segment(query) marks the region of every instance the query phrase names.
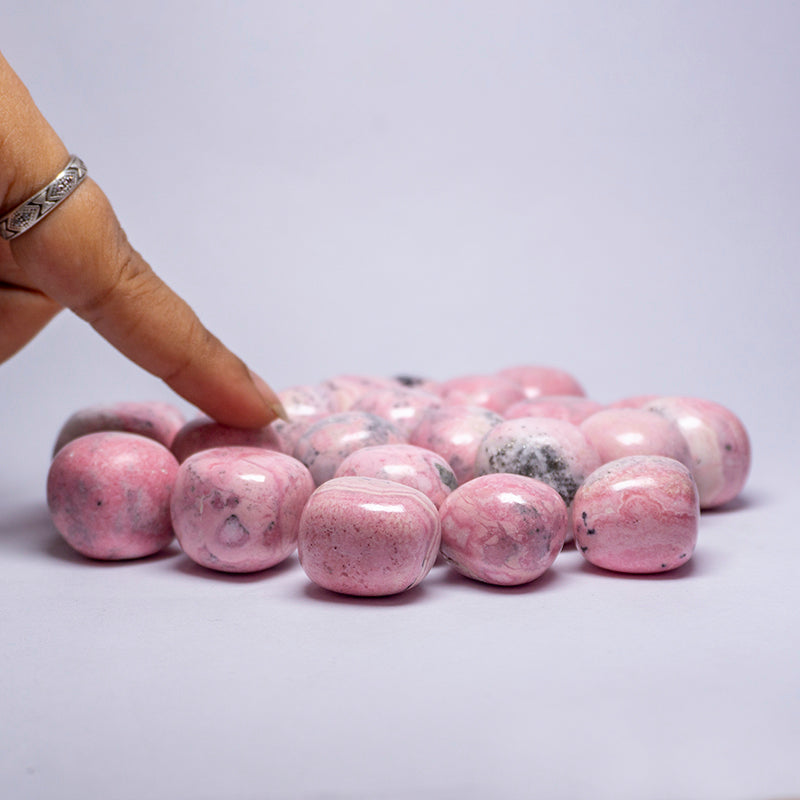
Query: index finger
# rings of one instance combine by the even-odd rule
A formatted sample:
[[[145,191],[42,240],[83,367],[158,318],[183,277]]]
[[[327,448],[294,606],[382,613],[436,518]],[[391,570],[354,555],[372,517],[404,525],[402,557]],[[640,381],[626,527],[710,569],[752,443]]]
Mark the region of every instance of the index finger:
[[[190,307],[155,274],[129,243],[106,196],[89,177],[68,198],[31,229],[10,242],[13,255],[27,282],[61,305],[72,309],[126,356],[167,383],[175,391],[222,423],[244,427],[260,427],[285,414],[275,393],[204,327]],[[0,82],[3,86],[0,131],[0,147],[4,175],[0,175],[0,207],[9,210],[46,185],[68,162],[67,150],[36,107],[24,86],[0,55]]]
[[[106,197],[94,182],[88,179],[56,211],[29,232],[11,242],[16,261],[49,297],[82,317],[123,354],[164,381],[179,394],[222,423],[250,428],[265,425],[284,413],[277,397],[268,386],[249,371],[246,365],[205,328],[187,303],[171,290],[129,244]]]

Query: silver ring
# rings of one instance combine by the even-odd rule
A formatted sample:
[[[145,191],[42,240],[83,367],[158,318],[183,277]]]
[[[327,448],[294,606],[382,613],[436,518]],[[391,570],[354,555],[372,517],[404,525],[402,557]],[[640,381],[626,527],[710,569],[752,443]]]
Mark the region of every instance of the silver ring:
[[[48,214],[74,191],[87,176],[87,168],[83,161],[75,155],[71,155],[68,164],[48,185],[0,219],[0,237],[7,240],[13,239],[31,228]]]

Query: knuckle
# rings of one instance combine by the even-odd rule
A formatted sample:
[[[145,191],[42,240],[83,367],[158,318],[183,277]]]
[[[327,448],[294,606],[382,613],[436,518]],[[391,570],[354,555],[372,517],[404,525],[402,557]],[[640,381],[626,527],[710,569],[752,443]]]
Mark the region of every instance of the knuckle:
[[[149,291],[148,284],[152,282],[152,272],[123,237],[122,242],[114,247],[114,252],[107,255],[106,262],[111,265],[106,281],[82,298],[72,309],[79,316],[93,325],[101,323],[108,314],[113,312],[113,307],[120,301],[126,302],[144,295]]]
[[[179,383],[184,376],[191,370],[198,361],[203,361],[209,349],[208,333],[195,316],[188,324],[184,339],[186,346],[180,349],[179,353],[174,353],[171,362],[160,377],[169,385]]]

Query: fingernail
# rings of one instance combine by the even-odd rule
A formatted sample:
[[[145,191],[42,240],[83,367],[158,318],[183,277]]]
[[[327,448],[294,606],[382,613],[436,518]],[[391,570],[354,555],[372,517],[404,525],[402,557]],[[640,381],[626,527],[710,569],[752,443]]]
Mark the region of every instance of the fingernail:
[[[281,402],[275,393],[266,382],[251,370],[248,370],[253,383],[263,400],[273,413],[280,419],[289,422],[289,417]]]

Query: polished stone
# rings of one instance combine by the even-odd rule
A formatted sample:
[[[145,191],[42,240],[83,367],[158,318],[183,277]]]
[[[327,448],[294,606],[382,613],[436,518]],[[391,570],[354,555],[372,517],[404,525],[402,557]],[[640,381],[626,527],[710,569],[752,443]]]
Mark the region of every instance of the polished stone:
[[[278,451],[282,451],[281,440],[271,424],[259,429],[245,429],[232,427],[218,423],[207,417],[199,417],[186,423],[175,436],[171,449],[178,461],[182,463],[190,456],[200,451],[218,447],[231,446],[249,446]]]
[[[717,507],[733,499],[739,495],[748,477],[751,461],[751,448],[749,438],[743,422],[729,409],[719,403],[698,398],[676,396],[659,398],[647,404],[646,408],[661,415],[677,424],[688,445],[691,457],[691,469],[699,491],[701,508],[706,509]]]
[[[350,454],[337,469],[335,477],[355,476],[370,477],[393,481],[415,488],[427,496],[438,508],[444,500],[457,486],[457,480],[448,463],[438,454],[430,450],[408,444],[394,444],[362,448]]]
[[[429,572],[437,556],[441,539],[439,514],[433,502],[418,490],[395,482],[365,477],[343,477],[331,480],[318,488],[310,498],[302,515],[298,541],[298,553],[302,567],[313,582],[331,591],[352,595],[377,596],[396,594],[416,586]]]
[[[74,439],[58,451],[51,464],[47,481],[47,502],[54,526],[70,546],[84,555],[101,560],[133,559],[153,554],[165,548],[173,539],[169,510],[170,496],[178,467],[176,459],[166,447],[150,438],[123,432],[96,432]]]
[[[475,470],[478,475],[503,472],[523,475],[540,480],[551,486],[559,493],[566,504],[570,504],[578,488],[589,474],[600,465],[600,457],[577,426],[565,421],[551,418],[526,418],[504,421],[490,430],[479,445],[476,457]]]
[[[295,550],[301,512],[314,489],[313,479],[304,464],[284,454],[260,448],[231,446],[206,450],[194,454],[181,464],[177,474],[171,501],[171,517],[176,535],[183,550],[196,563],[218,571],[239,573],[259,571],[277,565]]]
[[[590,475],[575,496],[572,508],[572,522],[576,547],[590,563],[609,570],[630,573],[653,573],[677,569],[689,561],[695,549],[698,534],[699,506],[697,487],[688,468],[674,459],[647,455],[626,457],[607,463]]]
[[[568,512],[564,501],[553,488],[537,480],[518,475],[494,474],[476,478],[455,490],[441,505],[442,537],[441,552],[445,560],[459,572],[473,579],[492,584],[510,586],[527,583],[541,576],[553,563],[563,546],[568,528]]]
[[[116,431],[138,434],[152,439],[169,448],[175,436],[185,422],[185,418],[179,409],[167,403],[155,402],[122,402],[93,406],[77,411],[68,418],[59,432],[53,452],[54,456],[66,444],[76,438],[91,433],[105,431]]]
[[[500,370],[497,374],[514,382],[523,389],[525,396],[530,398],[548,395],[567,395],[584,396],[585,392],[580,383],[570,374],[560,369],[546,366],[532,365],[520,365]]]
[[[424,414],[410,436],[410,443],[433,451],[443,457],[453,470],[459,483],[463,483],[475,477],[475,460],[478,447],[484,436],[495,426],[503,421],[502,417],[488,409],[477,406],[448,406],[431,409]]]
[[[597,451],[603,463],[631,455],[659,455],[675,459],[690,467],[691,459],[687,443],[676,424],[660,414],[636,408],[609,408],[597,412],[586,419],[578,426]]]
[[[373,414],[361,411],[349,411],[335,414],[318,421],[309,427],[298,440],[293,454],[309,468],[318,486],[332,478],[340,465],[352,452],[361,448],[377,445],[406,443],[406,436],[389,422]]]

